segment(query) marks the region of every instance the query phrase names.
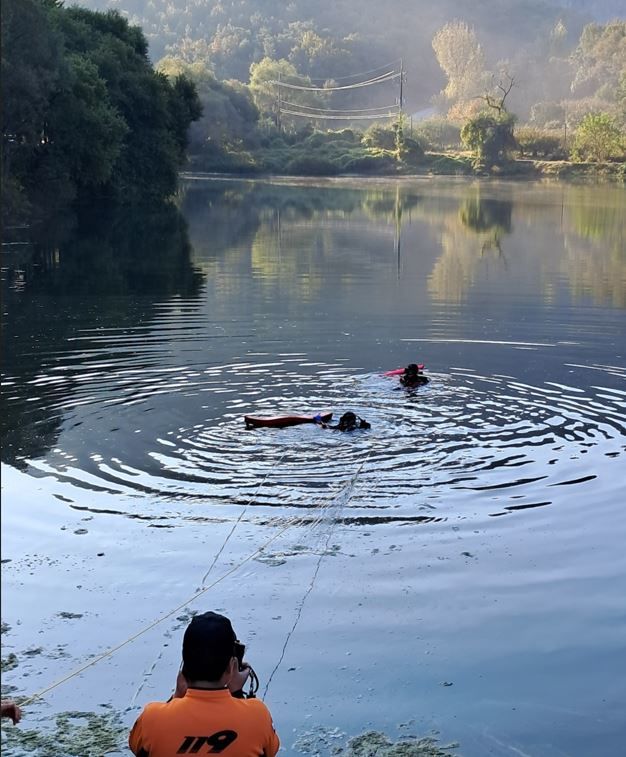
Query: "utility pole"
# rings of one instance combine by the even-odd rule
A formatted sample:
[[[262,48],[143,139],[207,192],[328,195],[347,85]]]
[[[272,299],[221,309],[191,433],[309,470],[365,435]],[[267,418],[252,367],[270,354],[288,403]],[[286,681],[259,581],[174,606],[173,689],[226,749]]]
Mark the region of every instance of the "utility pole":
[[[279,71],[278,75],[277,86],[277,108],[276,123],[278,131],[280,132],[282,127],[281,122],[281,93],[280,84],[281,74]]]
[[[403,60],[401,57],[400,62],[399,93],[399,110],[397,116],[397,121],[395,125],[397,159],[400,163],[404,149],[403,118],[403,85],[404,75]]]

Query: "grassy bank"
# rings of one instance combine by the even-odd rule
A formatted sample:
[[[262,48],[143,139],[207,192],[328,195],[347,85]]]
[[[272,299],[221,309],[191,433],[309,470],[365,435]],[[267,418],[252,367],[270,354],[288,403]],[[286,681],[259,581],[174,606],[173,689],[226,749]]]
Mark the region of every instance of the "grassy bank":
[[[239,145],[210,154],[192,155],[189,167],[192,171],[238,175],[252,175],[275,174],[297,176],[333,176],[352,175],[375,176],[440,175],[494,176],[510,177],[582,179],[599,178],[620,181],[626,181],[626,162],[587,163],[564,160],[551,160],[523,157],[513,157],[500,165],[487,168],[478,164],[471,152],[448,149],[444,151],[425,148],[417,140],[409,138],[398,140],[392,131],[382,129],[364,134],[351,128],[339,131],[276,135],[252,149],[246,150]]]

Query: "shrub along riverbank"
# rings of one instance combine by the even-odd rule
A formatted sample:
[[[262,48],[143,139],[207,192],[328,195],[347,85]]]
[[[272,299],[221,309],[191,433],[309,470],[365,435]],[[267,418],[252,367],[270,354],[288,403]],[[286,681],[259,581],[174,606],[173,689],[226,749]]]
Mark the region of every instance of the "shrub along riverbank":
[[[307,131],[272,135],[263,139],[253,148],[247,150],[240,147],[211,154],[202,153],[190,156],[189,171],[243,175],[275,174],[299,176],[329,176],[352,175],[375,176],[428,175],[506,176],[513,177],[602,178],[626,181],[626,162],[587,162],[558,159],[548,160],[545,155],[538,157],[517,157],[513,152],[491,167],[477,160],[472,152],[452,149],[442,150],[431,149],[426,139],[398,136],[397,129],[376,126],[363,133],[352,129],[344,129],[337,131]]]

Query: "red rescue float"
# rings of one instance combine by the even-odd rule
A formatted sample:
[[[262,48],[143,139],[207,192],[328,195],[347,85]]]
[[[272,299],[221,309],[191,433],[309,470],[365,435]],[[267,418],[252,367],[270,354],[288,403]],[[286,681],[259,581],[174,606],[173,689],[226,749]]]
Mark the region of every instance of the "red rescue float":
[[[328,423],[332,418],[332,412],[325,412],[315,415],[301,415],[279,416],[266,417],[252,416],[244,416],[246,428],[249,429],[260,427],[266,427],[281,428],[298,425],[306,423]]]
[[[384,376],[398,376],[404,374],[406,368],[399,368],[397,369],[390,370],[383,373]],[[419,371],[423,370],[425,366],[424,364],[416,364]]]

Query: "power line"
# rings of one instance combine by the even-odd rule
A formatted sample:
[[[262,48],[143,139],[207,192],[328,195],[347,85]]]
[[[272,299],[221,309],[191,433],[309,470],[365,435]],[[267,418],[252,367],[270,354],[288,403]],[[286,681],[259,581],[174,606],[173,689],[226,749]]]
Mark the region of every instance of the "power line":
[[[282,100],[281,103],[282,106],[288,106],[302,111],[303,109],[321,111],[327,113],[347,114],[354,113],[372,113],[373,111],[380,110],[384,111],[393,108],[399,108],[398,103],[382,106],[373,106],[369,108],[357,109],[324,108],[302,104],[289,102]]]
[[[338,81],[365,76],[390,67],[396,67],[394,66],[403,59],[396,59],[387,63],[372,69],[355,73],[348,75],[336,77],[310,77],[312,81]]]
[[[276,123],[280,130],[282,115],[313,120],[373,121],[394,118],[403,112],[403,90],[404,72],[403,59],[400,57],[400,71],[395,71],[395,63],[389,65],[394,67],[368,79],[347,85],[322,87],[288,83],[283,81],[279,72],[277,80],[269,80],[268,83],[276,86]],[[314,93],[328,93],[351,90],[368,87],[377,84],[399,80],[399,97],[394,105],[374,106],[366,108],[337,108],[323,107],[323,104],[318,105],[300,104],[283,100],[281,87],[291,90]],[[363,76],[381,69],[381,67],[361,74]],[[337,77],[341,80],[349,77]],[[355,74],[348,78],[355,78]]]
[[[401,76],[401,72],[390,71],[380,76],[358,83],[336,87],[313,87],[291,84],[278,80],[269,80],[268,83],[273,84],[290,89],[305,91],[324,92],[329,92],[342,90],[346,90],[365,87],[391,80]]]
[[[306,117],[310,119],[333,120],[372,120],[395,117],[398,115],[398,111],[394,112],[374,114],[370,115],[331,115],[317,114],[309,112],[304,112],[282,109],[280,113],[295,116]]]

